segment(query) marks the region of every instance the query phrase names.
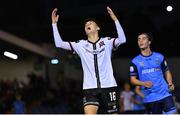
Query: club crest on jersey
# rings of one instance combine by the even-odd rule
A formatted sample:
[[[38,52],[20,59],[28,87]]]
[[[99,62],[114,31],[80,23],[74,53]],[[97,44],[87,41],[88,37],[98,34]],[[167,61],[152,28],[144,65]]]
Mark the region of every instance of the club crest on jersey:
[[[144,62],[139,62],[140,66],[143,67],[144,67]]]
[[[105,45],[104,42],[105,41],[101,41],[99,44],[99,46],[100,48]]]
[[[160,62],[159,58],[156,58],[155,61],[155,63],[159,65],[160,63]]]

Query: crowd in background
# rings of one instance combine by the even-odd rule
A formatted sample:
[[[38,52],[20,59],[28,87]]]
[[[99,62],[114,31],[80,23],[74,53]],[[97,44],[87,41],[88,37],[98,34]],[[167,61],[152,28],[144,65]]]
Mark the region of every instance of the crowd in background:
[[[16,80],[1,80],[0,83],[0,113],[52,113],[82,113],[82,109],[78,106],[76,105],[81,105],[81,93],[80,89],[81,89],[80,83],[74,80],[68,79],[65,80],[60,83],[59,82],[59,87],[58,89],[54,88],[51,88],[49,84],[44,77],[40,76],[36,76],[35,74],[30,74],[26,76],[29,78],[29,82],[30,83],[26,84],[21,81]]]
[[[50,113],[83,113],[82,102],[82,81],[70,79],[65,77],[59,81],[58,86],[58,88],[52,88],[48,81],[42,76],[38,76],[32,73],[27,75],[29,82],[30,83],[26,84],[21,81],[15,80],[17,79],[11,80],[1,80],[0,83],[0,113],[31,113],[29,114],[38,113]],[[119,103],[120,107],[119,109],[120,113],[132,113],[130,114],[137,113],[145,113],[144,106],[142,100],[142,98],[137,95],[136,94],[133,87],[127,82],[123,83],[125,84],[120,84],[119,91]],[[173,100],[176,100],[176,106],[179,111],[180,106],[180,103],[177,102],[179,98],[175,99],[175,95]]]

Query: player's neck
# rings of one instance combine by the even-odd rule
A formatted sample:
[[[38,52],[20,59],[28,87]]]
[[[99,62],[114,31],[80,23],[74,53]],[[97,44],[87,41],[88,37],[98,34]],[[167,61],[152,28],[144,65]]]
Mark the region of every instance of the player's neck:
[[[144,56],[150,56],[152,53],[151,49],[149,47],[145,49],[143,49],[141,50],[141,54]]]
[[[99,40],[99,36],[98,33],[93,33],[95,34],[90,34],[86,37],[88,37],[88,41],[92,42],[93,43],[94,43]]]

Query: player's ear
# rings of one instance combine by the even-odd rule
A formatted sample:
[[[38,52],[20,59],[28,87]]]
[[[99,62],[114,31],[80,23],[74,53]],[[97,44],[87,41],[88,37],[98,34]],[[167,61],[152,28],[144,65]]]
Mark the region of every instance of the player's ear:
[[[149,41],[149,46],[151,43],[151,41]]]
[[[97,28],[98,32],[100,29],[98,26]]]

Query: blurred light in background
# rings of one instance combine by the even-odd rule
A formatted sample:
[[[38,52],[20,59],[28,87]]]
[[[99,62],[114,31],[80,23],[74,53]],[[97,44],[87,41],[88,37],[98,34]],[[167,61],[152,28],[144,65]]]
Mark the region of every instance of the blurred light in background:
[[[51,64],[58,64],[59,62],[59,60],[57,59],[51,59]]]
[[[166,9],[169,13],[170,12],[173,10],[173,7],[169,5],[169,6],[166,7]]]
[[[8,57],[12,59],[16,59],[14,60],[18,59],[18,56],[17,55],[7,51],[5,51],[4,54],[4,56]]]

